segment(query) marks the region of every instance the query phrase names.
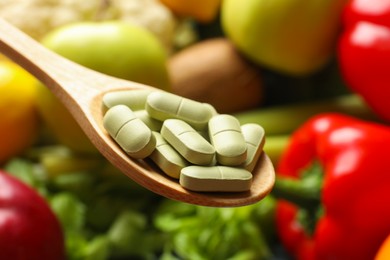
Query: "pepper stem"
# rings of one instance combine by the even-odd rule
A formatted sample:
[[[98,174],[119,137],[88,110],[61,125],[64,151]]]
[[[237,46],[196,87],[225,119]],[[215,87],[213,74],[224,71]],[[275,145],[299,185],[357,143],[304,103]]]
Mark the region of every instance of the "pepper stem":
[[[321,196],[321,191],[323,180],[322,166],[316,160],[307,170],[303,171],[299,179],[288,177],[281,176],[277,176],[274,187],[272,193],[276,198],[283,199],[295,204],[299,207],[308,210],[312,211],[317,209],[320,204]]]
[[[321,193],[323,181],[323,171],[319,161],[314,161],[309,168],[308,168],[301,173],[298,179],[279,175],[276,179],[272,194],[277,198],[286,200],[294,204],[299,208],[297,216],[296,215],[298,221],[308,234],[313,234],[318,220],[323,213],[323,208],[321,204]]]

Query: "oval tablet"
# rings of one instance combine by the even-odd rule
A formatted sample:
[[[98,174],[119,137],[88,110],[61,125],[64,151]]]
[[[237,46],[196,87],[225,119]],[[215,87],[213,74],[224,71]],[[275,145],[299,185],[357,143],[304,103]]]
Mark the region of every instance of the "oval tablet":
[[[161,134],[166,141],[171,145],[188,161],[194,164],[203,165],[207,165],[212,164],[215,152],[214,147],[188,124],[186,122],[176,119],[168,119],[165,120],[161,129]]]
[[[156,148],[150,156],[150,157],[159,167],[159,168],[169,176],[174,178],[179,179],[180,173],[182,168],[187,167],[188,163],[172,146],[167,143],[160,133],[154,131],[153,133],[156,139]]]
[[[105,114],[103,118],[103,126],[112,137],[115,138],[121,127],[127,123],[128,122],[137,118],[133,111],[131,109],[124,105],[119,105],[109,109]]]
[[[265,141],[265,133],[264,129],[260,125],[256,124],[249,123],[241,126],[241,130],[247,145],[247,158],[243,166],[246,169],[251,172],[254,168],[263,150],[264,145]]]
[[[199,130],[203,129],[206,127],[209,120],[215,112],[210,105],[206,105],[202,103],[176,95],[166,92],[161,91],[157,91],[150,94],[147,98],[146,109],[150,116],[157,119],[161,121],[172,118],[176,119],[180,119],[186,122],[196,129]]]
[[[119,105],[125,105],[132,109],[133,111],[138,110],[144,109],[145,108],[146,100],[148,95],[153,92],[153,90],[145,89],[133,89],[135,90],[114,91],[106,93],[103,97],[102,101],[105,108],[108,109],[114,106]]]
[[[195,191],[206,192],[238,192],[247,191],[250,189],[252,182],[252,174],[248,171],[244,169],[225,166],[215,166],[211,167],[199,166],[189,166],[182,169],[180,177],[180,183],[184,188]]]
[[[105,128],[110,135],[126,153],[135,158],[140,159],[144,158],[150,155],[155,148],[156,142],[155,138],[150,129],[133,113],[131,109],[124,105],[118,105],[109,109],[103,118],[103,124]]]
[[[211,118],[208,124],[209,134],[210,140],[216,151],[216,157],[219,164],[231,166],[236,166],[240,165],[245,162],[247,154],[247,146],[241,131],[240,123],[236,118],[230,115],[224,114],[220,114],[222,115],[217,115]]]

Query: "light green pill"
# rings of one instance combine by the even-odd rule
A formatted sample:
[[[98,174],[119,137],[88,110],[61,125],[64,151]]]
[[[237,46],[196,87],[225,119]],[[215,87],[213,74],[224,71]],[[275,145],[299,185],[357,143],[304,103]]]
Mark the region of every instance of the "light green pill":
[[[216,151],[216,157],[219,164],[230,166],[237,166],[242,164],[245,162],[247,155],[247,146],[243,135],[241,131],[241,127],[239,121],[233,116],[225,114],[220,114],[222,115],[217,115],[211,118],[208,124],[209,136],[211,143],[214,147]]]
[[[210,104],[206,103],[202,103],[204,106],[209,107],[207,108],[211,111],[212,115],[213,116],[218,115],[218,113],[216,109]]]
[[[150,116],[161,121],[172,118],[176,119],[180,119],[186,122],[196,129],[201,130],[207,127],[207,124],[210,118],[214,115],[215,111],[212,106],[176,95],[167,92],[157,91],[150,94],[147,98],[146,109]]]
[[[185,188],[193,191],[204,192],[238,192],[247,191],[250,189],[252,182],[252,174],[245,169],[225,166],[215,166],[211,167],[197,166],[189,166],[182,169],[179,182]]]
[[[119,105],[111,108],[106,112],[103,118],[103,126],[112,137],[115,138],[122,127],[124,125],[128,122],[135,119],[137,117],[136,116],[131,109],[124,105]]]
[[[125,105],[132,109],[134,111],[144,109],[145,107],[146,100],[148,95],[153,92],[153,90],[143,89],[135,89],[137,90],[133,90],[115,91],[106,93],[103,97],[102,101],[105,109],[108,109],[114,106],[119,105]]]
[[[247,158],[243,166],[246,169],[251,172],[252,172],[261,154],[262,154],[265,141],[265,133],[264,128],[257,124],[248,123],[250,124],[245,124],[241,126],[241,130],[247,145]]]
[[[166,141],[176,150],[188,161],[194,164],[201,165],[210,165],[213,161],[215,150],[213,146],[195,130],[191,126],[182,120],[174,119],[165,120],[161,129],[161,134]]]
[[[180,173],[182,168],[187,167],[188,163],[172,146],[167,143],[160,133],[154,131],[153,133],[156,139],[156,148],[150,156],[150,157],[157,165],[164,172],[169,176],[174,178],[179,179]]]
[[[156,140],[152,132],[134,113],[131,109],[124,105],[120,105],[110,108],[103,117],[103,124],[105,128],[110,135],[127,154],[134,158],[142,159],[150,155],[155,148]]]
[[[138,111],[134,111],[135,115],[145,123],[152,131],[156,131],[158,132],[160,131],[162,126],[162,122],[153,118],[149,116],[148,112],[145,110],[136,110]]]

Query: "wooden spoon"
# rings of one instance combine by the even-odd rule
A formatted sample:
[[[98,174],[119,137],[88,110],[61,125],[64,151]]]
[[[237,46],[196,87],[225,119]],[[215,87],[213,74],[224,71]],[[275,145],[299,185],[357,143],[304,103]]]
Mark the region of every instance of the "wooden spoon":
[[[141,185],[154,192],[171,199],[193,204],[218,207],[242,206],[257,202],[267,195],[273,187],[275,176],[273,166],[269,158],[263,153],[254,171],[253,183],[249,192],[233,193],[208,193],[192,192],[181,187],[177,180],[173,180],[159,170],[151,161],[131,159],[126,153],[122,151],[106,132],[102,124],[102,98],[104,94],[111,91],[137,89],[153,89],[152,87],[108,76],[86,68],[68,60],[49,50],[13,26],[0,19],[0,51],[32,74],[50,89],[66,107],[74,117],[91,141],[104,156],[116,167],[129,177]]]

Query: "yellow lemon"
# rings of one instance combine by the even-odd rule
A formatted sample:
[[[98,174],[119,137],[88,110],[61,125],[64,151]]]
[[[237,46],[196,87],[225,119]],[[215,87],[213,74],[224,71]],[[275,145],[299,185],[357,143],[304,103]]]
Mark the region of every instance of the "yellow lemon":
[[[0,144],[0,164],[14,156],[21,154],[27,148],[32,145],[36,138],[38,133],[39,123],[38,114],[36,108],[36,79],[20,67],[8,60],[1,59],[0,62]]]

